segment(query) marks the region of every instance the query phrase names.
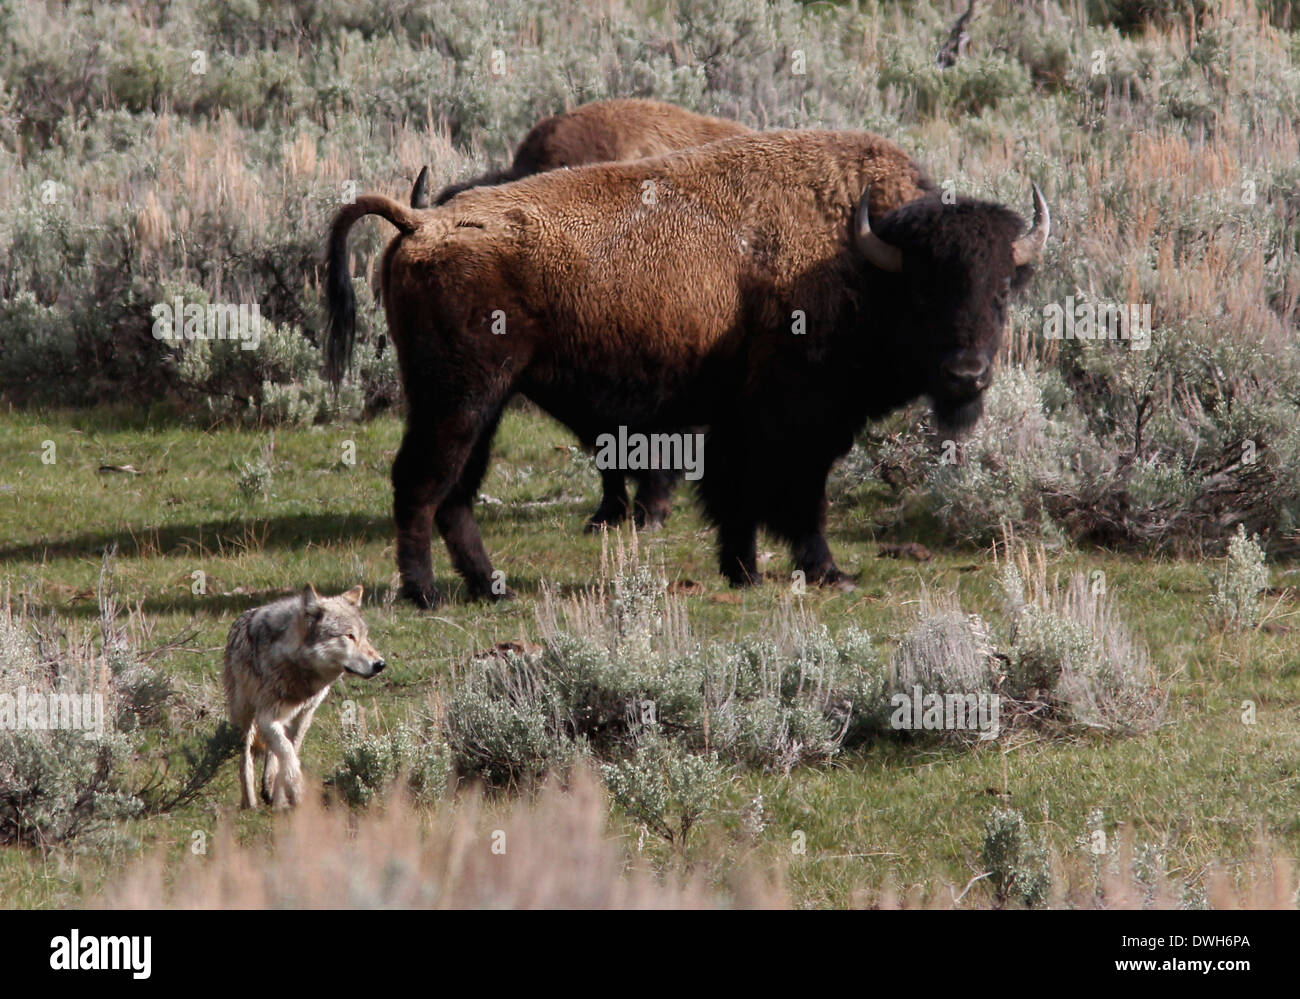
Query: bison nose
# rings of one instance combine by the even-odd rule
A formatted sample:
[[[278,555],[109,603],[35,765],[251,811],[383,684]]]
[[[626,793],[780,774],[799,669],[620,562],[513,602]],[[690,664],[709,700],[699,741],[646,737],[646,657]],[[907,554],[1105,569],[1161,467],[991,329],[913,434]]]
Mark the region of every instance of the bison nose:
[[[991,380],[991,366],[987,360],[981,357],[963,357],[946,361],[942,367],[943,380],[947,389],[955,395],[975,395],[987,388]]]
[[[376,660],[372,665],[373,674],[376,674],[384,670],[386,666],[386,662],[382,658]]]

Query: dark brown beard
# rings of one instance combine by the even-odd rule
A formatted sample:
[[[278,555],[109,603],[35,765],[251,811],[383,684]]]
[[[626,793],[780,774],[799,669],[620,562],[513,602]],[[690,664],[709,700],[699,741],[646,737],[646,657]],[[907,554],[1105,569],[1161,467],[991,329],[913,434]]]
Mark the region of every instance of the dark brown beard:
[[[973,399],[957,402],[947,400],[937,397],[932,399],[936,433],[942,437],[956,439],[963,437],[976,425],[983,413],[983,394]]]

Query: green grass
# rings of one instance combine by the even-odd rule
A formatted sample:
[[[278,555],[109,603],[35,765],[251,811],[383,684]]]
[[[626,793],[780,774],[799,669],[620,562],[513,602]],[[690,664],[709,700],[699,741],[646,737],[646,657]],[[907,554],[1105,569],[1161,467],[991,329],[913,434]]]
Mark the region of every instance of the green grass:
[[[195,640],[156,663],[201,689],[219,714],[221,653],[229,626],[240,611],[311,582],[324,592],[364,583],[372,637],[391,665],[376,681],[342,680],[318,715],[303,755],[309,777],[327,777],[341,757],[340,703],[354,699],[374,728],[406,718],[446,691],[452,665],[498,641],[538,637],[534,612],[541,582],[573,590],[598,578],[601,542],[581,529],[596,500],[597,480],[572,456],[568,435],[541,415],[519,408],[506,414],[483,493],[502,501],[477,507],[487,548],[520,598],[500,605],[465,603],[440,545],[434,551],[435,573],[452,599],[429,614],[391,600],[394,574],[388,469],[400,436],[399,421],[275,430],[270,491],[250,498],[238,486],[240,464],[269,450],[270,432],[188,429],[125,412],[8,413],[0,421],[0,581],[73,629],[95,627],[94,589],[104,548],[118,545],[114,580],[123,604],[140,607],[159,641],[193,627]],[[1151,735],[1127,739],[1019,737],[973,750],[888,741],[823,769],[739,776],[698,830],[684,859],[649,841],[643,849],[662,867],[684,864],[719,879],[741,859],[785,865],[793,901],[805,906],[848,905],[860,889],[961,886],[979,871],[983,821],[994,805],[1018,807],[1060,857],[1085,857],[1078,845],[1090,809],[1102,808],[1108,833],[1122,825],[1141,842],[1161,846],[1171,875],[1196,880],[1210,864],[1246,861],[1262,836],[1300,855],[1300,820],[1294,807],[1300,776],[1300,648],[1292,600],[1280,600],[1268,630],[1226,635],[1209,627],[1206,611],[1210,587],[1205,564],[1092,551],[1054,552],[1051,571],[1100,570],[1173,688],[1167,725]],[[921,589],[958,591],[966,610],[998,616],[997,566],[985,551],[936,549],[933,561],[917,563],[878,558],[868,498],[831,507],[830,539],[842,568],[860,575],[855,593],[812,590],[801,600],[832,632],[852,622],[868,630],[886,655],[911,622]],[[267,814],[237,815],[237,775],[231,762],[200,802],[168,815],[129,823],[107,840],[47,853],[15,847],[0,849],[0,897],[10,907],[85,904],[129,860],[154,847],[178,856],[223,819],[234,819],[240,837],[263,836],[276,820]],[[671,579],[694,579],[703,589],[687,598],[693,634],[702,641],[762,632],[789,595],[787,555],[775,541],[767,585],[736,595],[715,571],[712,534],[684,489],[666,531],[643,540]],[[741,810],[761,792],[767,826],[755,842],[741,834]],[[1275,564],[1273,586],[1296,586],[1300,569]],[[616,818],[615,826],[635,853],[638,830]],[[1246,699],[1257,704],[1257,725],[1239,720]],[[356,464],[341,463],[345,441],[355,441]],[[102,465],[129,465],[143,474],[99,471]],[[790,850],[796,830],[806,837],[806,854]],[[56,461],[41,463],[46,440],[55,442]],[[206,574],[206,593],[193,593],[194,572]]]

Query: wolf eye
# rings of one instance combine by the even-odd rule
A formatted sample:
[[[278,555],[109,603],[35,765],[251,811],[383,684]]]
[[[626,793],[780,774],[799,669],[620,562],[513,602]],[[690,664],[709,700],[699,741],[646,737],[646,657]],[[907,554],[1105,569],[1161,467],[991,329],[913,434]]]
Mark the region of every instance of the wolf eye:
[[[356,634],[349,632],[346,637],[351,641],[356,642]]]

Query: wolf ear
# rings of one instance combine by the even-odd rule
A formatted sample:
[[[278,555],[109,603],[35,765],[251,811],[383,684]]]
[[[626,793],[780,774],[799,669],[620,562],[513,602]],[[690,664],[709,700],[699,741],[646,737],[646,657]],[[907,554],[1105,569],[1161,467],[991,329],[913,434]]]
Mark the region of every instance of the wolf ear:
[[[343,593],[342,597],[356,607],[361,607],[363,594],[364,593],[363,586],[358,585]]]
[[[313,585],[308,584],[301,593],[302,606],[304,611],[308,616],[314,617],[318,617],[324,612],[318,594]]]

